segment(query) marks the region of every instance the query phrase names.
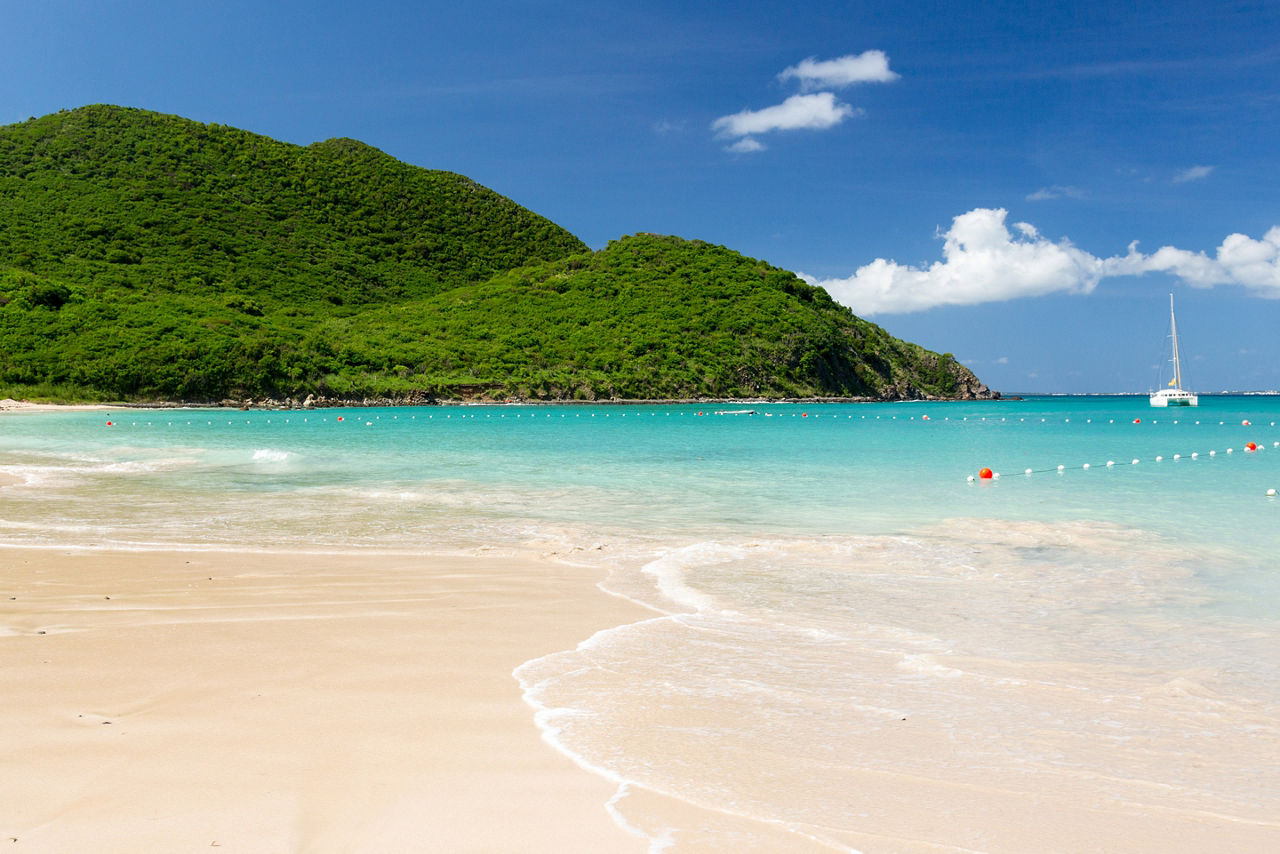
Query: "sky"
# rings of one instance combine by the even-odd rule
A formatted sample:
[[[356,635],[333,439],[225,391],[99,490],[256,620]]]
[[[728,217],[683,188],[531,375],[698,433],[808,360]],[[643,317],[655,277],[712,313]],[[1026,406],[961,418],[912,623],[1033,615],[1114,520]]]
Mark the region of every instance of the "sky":
[[[229,125],[300,145],[339,136],[359,139],[413,165],[462,173],[567,228],[595,249],[639,230],[705,240],[796,272],[895,335],[955,356],[1004,393],[1145,392],[1168,380],[1170,293],[1176,302],[1185,385],[1197,391],[1280,389],[1280,5],[1269,0],[1078,2],[938,0],[934,2],[720,2],[383,2],[195,0],[0,0],[0,125],[92,103],[121,104]]]

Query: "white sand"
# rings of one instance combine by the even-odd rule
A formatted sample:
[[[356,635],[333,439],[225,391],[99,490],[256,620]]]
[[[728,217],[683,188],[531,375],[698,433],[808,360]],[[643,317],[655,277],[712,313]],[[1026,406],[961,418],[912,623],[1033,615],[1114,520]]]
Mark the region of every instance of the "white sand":
[[[534,561],[516,563],[500,558],[431,558],[200,553],[82,553],[0,550],[0,768],[0,848],[15,852],[291,852],[644,851],[644,842],[619,830],[605,811],[615,787],[584,771],[542,742],[511,671],[525,660],[572,646],[598,629],[648,616],[636,607],[598,592],[589,571]]]
[[[0,411],[11,412],[29,411],[34,412],[103,409],[112,408],[121,409],[130,407],[126,404],[118,404],[113,406],[105,404],[58,404],[34,403],[24,400],[15,400],[11,398],[0,399]]]

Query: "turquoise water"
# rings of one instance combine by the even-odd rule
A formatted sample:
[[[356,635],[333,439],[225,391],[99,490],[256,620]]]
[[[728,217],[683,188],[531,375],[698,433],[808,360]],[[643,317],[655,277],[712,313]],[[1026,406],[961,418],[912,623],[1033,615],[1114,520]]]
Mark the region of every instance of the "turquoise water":
[[[113,543],[186,542],[162,507],[168,500],[194,500],[216,525],[189,542],[218,543],[216,528],[263,521],[263,545],[292,546],[304,541],[415,548],[442,541],[434,522],[452,526],[462,517],[484,536],[485,526],[584,525],[610,532],[700,535],[710,529],[825,534],[904,532],[942,518],[1105,519],[1207,543],[1271,544],[1266,528],[1247,523],[1277,505],[1259,499],[1279,484],[1273,444],[1280,439],[1280,404],[1271,397],[1209,397],[1198,409],[1160,411],[1147,407],[1143,398],[1041,398],[1006,403],[756,406],[757,415],[716,415],[707,407],[481,407],[264,412],[209,410],[79,412],[7,416],[0,442],[4,470],[43,488],[78,484],[129,498],[130,507],[83,506],[74,494],[53,493],[85,513],[63,512],[67,525],[128,513],[128,527],[107,533]],[[317,531],[311,516],[347,520],[340,532]],[[984,466],[1002,474],[998,483],[967,483]],[[145,509],[160,507],[160,525],[149,526]],[[7,520],[22,519],[23,500],[8,508]],[[239,517],[246,499],[255,499],[247,519]],[[275,524],[296,517],[301,529]],[[1263,451],[1245,453],[1249,440]]]
[[[138,410],[5,414],[0,431],[0,544],[25,546],[435,552],[528,551],[601,566],[606,590],[652,607],[655,619],[601,633],[578,648],[525,664],[516,674],[548,740],[588,768],[619,782],[618,822],[650,838],[653,845],[773,850],[780,832],[799,850],[851,849],[888,837],[987,850],[1018,850],[1011,842],[898,827],[886,786],[867,786],[867,775],[901,775],[939,804],[964,813],[960,792],[979,784],[1003,787],[1011,816],[1026,797],[1125,805],[1126,814],[1159,815],[1166,827],[1206,812],[1265,830],[1280,812],[1280,568],[1280,497],[1280,397],[1203,397],[1195,410],[1152,410],[1144,397],[1076,397],[997,402],[832,405],[461,407],[310,411]],[[644,811],[639,792],[656,792],[711,809],[732,826],[682,829]],[[899,740],[906,719],[915,727],[910,745]],[[975,479],[985,466],[1001,477]]]

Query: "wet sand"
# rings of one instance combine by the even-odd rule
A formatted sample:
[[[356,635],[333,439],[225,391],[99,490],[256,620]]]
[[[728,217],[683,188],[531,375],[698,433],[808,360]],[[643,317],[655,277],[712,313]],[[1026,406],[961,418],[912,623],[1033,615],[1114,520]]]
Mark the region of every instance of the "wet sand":
[[[13,852],[161,852],[207,850],[250,852],[570,851],[640,852],[645,843],[617,827],[604,807],[616,790],[543,743],[511,671],[529,658],[572,647],[598,629],[650,616],[648,611],[597,591],[590,571],[529,559],[231,553],[81,552],[3,549],[0,556],[0,730],[8,734],[0,746],[0,843]]]

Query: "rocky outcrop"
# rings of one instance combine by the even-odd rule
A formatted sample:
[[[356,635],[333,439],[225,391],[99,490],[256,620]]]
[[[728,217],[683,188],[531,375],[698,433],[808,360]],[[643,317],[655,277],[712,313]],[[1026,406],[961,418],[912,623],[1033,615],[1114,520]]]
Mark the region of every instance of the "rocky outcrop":
[[[972,371],[958,363],[954,363],[953,374],[956,379],[957,388],[956,397],[965,400],[997,400],[1001,398],[1000,392],[991,390],[986,384],[982,383]]]

